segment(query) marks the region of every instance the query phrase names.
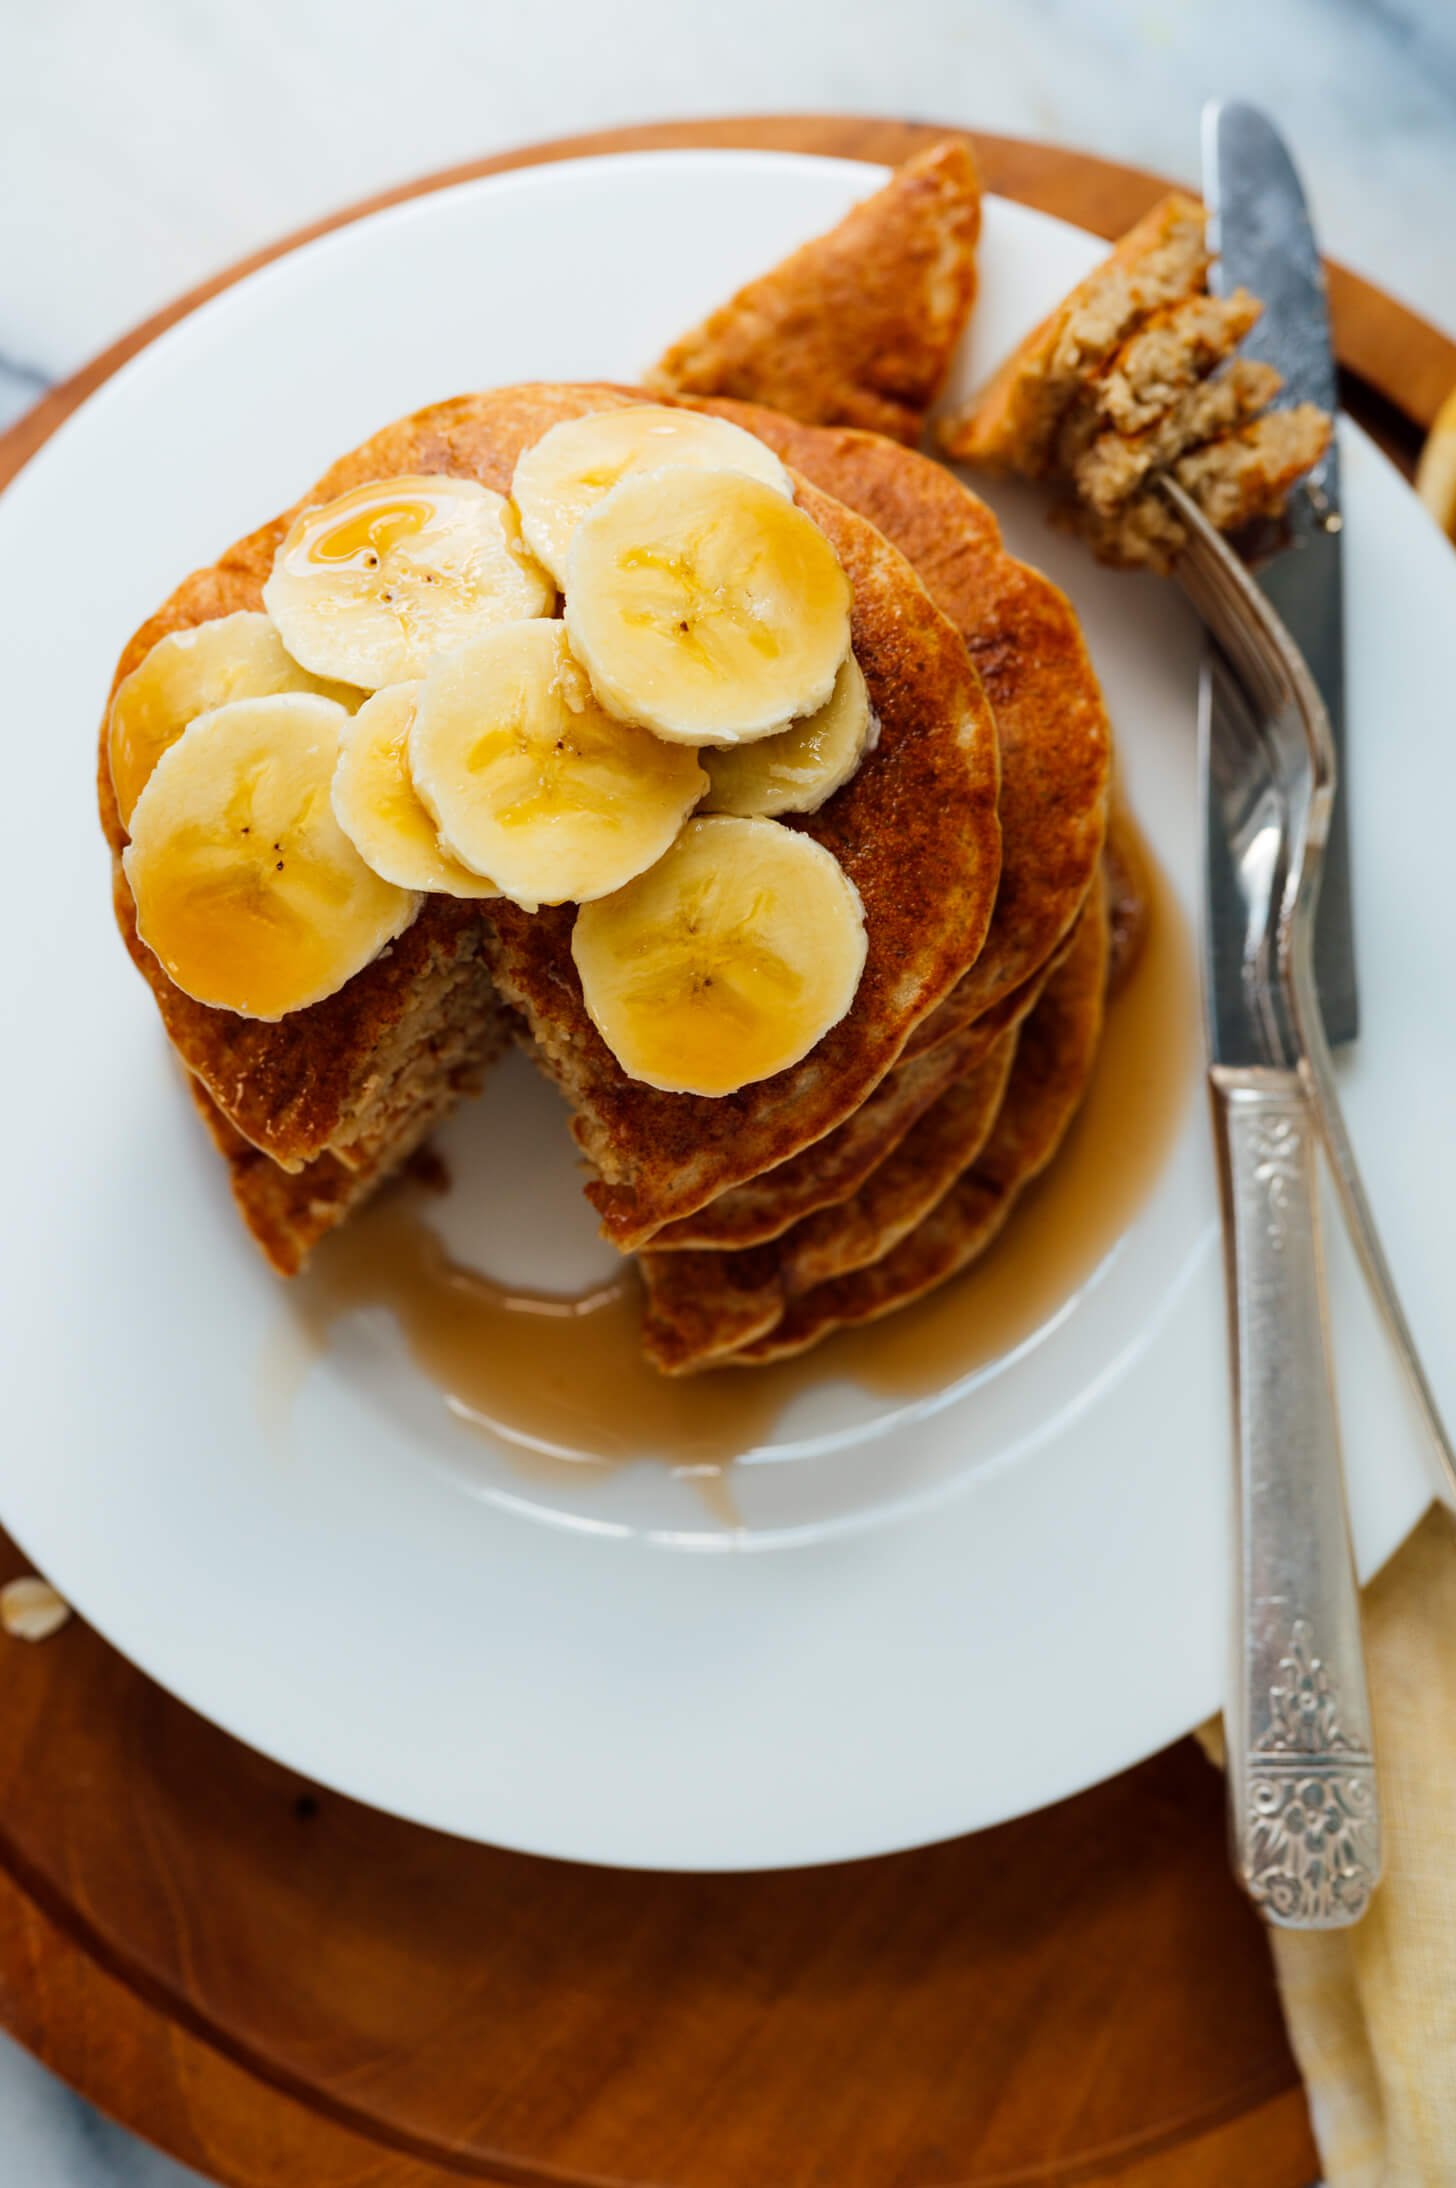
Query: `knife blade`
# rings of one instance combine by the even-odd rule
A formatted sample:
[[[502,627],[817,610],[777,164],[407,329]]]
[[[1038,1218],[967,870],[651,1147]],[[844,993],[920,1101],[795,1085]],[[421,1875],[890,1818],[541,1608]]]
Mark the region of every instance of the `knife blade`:
[[[1262,110],[1242,101],[1213,101],[1203,111],[1204,193],[1211,214],[1212,288],[1223,295],[1242,285],[1262,300],[1264,312],[1244,347],[1282,372],[1281,405],[1309,401],[1336,415],[1338,390],[1322,264],[1299,177],[1280,134]],[[1339,771],[1315,932],[1315,976],[1328,1041],[1333,1045],[1355,1039],[1359,1022],[1348,826],[1340,473],[1338,443],[1334,438],[1322,462],[1290,500],[1287,547],[1254,573],[1305,657],[1331,719]]]

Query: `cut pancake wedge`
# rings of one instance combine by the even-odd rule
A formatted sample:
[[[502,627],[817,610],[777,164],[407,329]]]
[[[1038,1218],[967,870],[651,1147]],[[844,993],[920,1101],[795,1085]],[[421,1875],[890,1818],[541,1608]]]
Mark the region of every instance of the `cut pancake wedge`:
[[[674,394],[732,394],[807,420],[852,424],[913,445],[941,388],[974,299],[981,206],[980,183],[970,151],[961,140],[946,140],[904,165],[881,190],[854,207],[844,220],[747,286],[671,347],[647,376],[652,387]]]

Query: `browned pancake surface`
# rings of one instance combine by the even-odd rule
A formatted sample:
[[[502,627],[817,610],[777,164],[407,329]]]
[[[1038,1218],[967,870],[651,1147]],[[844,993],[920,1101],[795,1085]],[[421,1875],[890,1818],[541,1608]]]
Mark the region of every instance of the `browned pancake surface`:
[[[913,160],[827,234],[816,238],[746,287],[668,350],[647,378],[652,387],[681,394],[725,394],[753,401],[810,422],[849,423],[913,445],[942,386],[974,299],[981,191],[973,160],[963,141],[946,141]]]
[[[1013,1032],[1002,1036],[983,1059],[964,1070],[851,1196],[802,1220],[770,1244],[739,1252],[644,1253],[639,1261],[647,1292],[642,1341],[649,1360],[666,1373],[683,1373],[707,1364],[770,1326],[765,1318],[771,1305],[777,1322],[794,1298],[886,1256],[936,1204],[983,1147],[1000,1109],[1019,1036]]]
[[[972,1024],[899,1064],[848,1120],[794,1158],[723,1194],[691,1216],[664,1227],[651,1241],[654,1252],[709,1248],[739,1250],[776,1238],[804,1217],[844,1201],[855,1192],[953,1082],[980,1063],[1033,1006],[1054,964],[1041,973]]]
[[[1093,1068],[1102,1029],[1109,934],[1101,882],[1092,893],[1072,948],[1022,1029],[1004,1100],[983,1151],[908,1237],[880,1260],[792,1299],[777,1320],[742,1341],[724,1364],[755,1365],[803,1351],[836,1329],[878,1318],[905,1305],[959,1273],[991,1243],[1009,1215],[1020,1192],[1051,1160],[1080,1104]]]

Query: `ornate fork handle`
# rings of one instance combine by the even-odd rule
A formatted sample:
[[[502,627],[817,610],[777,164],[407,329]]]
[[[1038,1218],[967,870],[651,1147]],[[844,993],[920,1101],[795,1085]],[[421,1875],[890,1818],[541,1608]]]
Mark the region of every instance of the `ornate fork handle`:
[[[1345,1926],[1361,1917],[1381,1870],[1380,1829],[1359,1632],[1359,1604],[1346,1513],[1320,1256],[1313,1111],[1297,1070],[1213,1068],[1211,1078],[1223,1188],[1241,1503],[1239,1609],[1235,1624],[1242,1656],[1231,1684],[1226,1714],[1234,1854],[1247,1891],[1271,1922],[1300,1928]]]

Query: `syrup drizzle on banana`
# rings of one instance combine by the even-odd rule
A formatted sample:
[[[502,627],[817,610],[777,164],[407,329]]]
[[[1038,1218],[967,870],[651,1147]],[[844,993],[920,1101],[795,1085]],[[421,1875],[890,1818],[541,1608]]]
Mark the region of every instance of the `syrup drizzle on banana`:
[[[469,479],[420,475],[367,482],[293,521],[263,591],[264,607],[164,637],[116,691],[107,741],[140,933],[178,987],[206,1005],[273,1020],[333,994],[405,929],[426,893],[580,906],[572,946],[591,1016],[626,1071],[654,1087],[720,1096],[796,1063],[851,1007],[865,961],[863,906],[833,855],[774,816],[814,810],[852,775],[877,734],[868,693],[850,649],[850,585],[828,538],[794,500],[792,478],[765,444],[725,419],[643,404],[560,423],[521,456],[509,499]]]

